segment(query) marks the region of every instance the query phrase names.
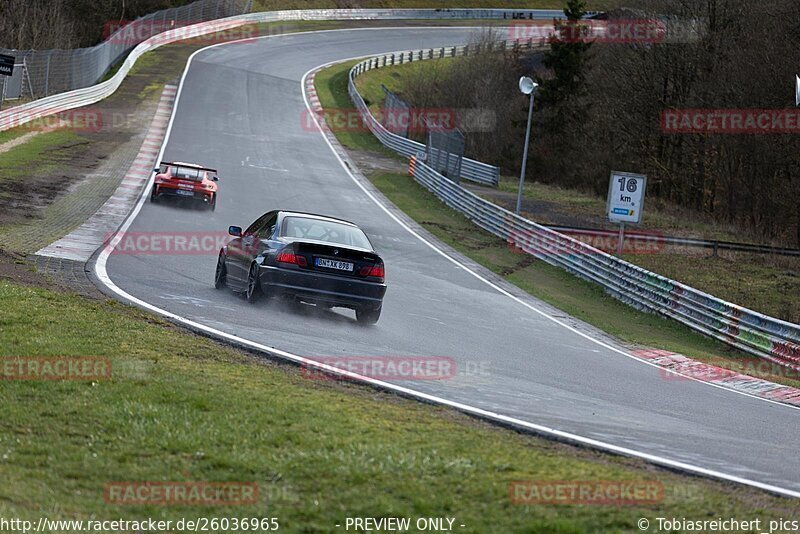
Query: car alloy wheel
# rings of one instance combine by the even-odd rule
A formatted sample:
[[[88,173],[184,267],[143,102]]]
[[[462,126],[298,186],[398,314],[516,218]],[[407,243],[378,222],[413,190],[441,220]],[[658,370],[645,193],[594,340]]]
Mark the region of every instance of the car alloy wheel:
[[[215,272],[215,288],[219,289],[223,288],[226,284],[227,271],[226,267],[224,254],[220,252]]]
[[[260,292],[260,289],[258,281],[258,266],[254,262],[251,266],[248,277],[248,281],[246,293],[246,298],[248,302],[253,303],[257,300]]]

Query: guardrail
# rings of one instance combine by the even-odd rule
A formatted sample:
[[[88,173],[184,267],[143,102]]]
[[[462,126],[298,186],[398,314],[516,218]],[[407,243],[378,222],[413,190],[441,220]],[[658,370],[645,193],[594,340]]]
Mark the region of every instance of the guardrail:
[[[352,101],[360,113],[366,125],[379,141],[386,147],[405,157],[411,157],[426,150],[426,145],[391,132],[384,127],[372,114],[356,87],[355,79],[363,73],[375,69],[418,61],[465,56],[482,51],[480,46],[473,45],[456,46],[395,52],[369,58],[354,65],[349,72],[348,92]],[[496,186],[499,182],[499,168],[485,163],[467,158],[463,158],[459,178],[482,184]],[[492,49],[503,51],[515,47],[526,49],[545,49],[537,41],[529,40],[522,43],[515,40],[501,40]]]
[[[18,66],[5,88],[5,99],[12,99],[22,96],[33,100],[62,92],[88,87],[98,82],[111,66],[142,41],[169,29],[251,12],[252,0],[197,0],[191,3],[150,13],[126,24],[108,21],[103,29],[108,36],[104,41],[90,47],[73,49],[27,50],[11,50],[0,47],[0,53],[14,56]]]
[[[601,286],[613,297],[640,310],[657,313],[675,320],[698,332],[766,360],[800,371],[800,325],[773,318],[728,302],[634,265],[513,213],[478,196],[448,179],[420,161],[414,161],[410,168],[414,178],[447,205],[463,214],[480,227],[539,259]]]
[[[287,10],[253,13],[214,20],[165,31],[142,42],[132,49],[117,72],[108,80],[94,85],[49,96],[21,105],[0,112],[0,131],[19,126],[45,116],[92,104],[113,94],[120,85],[138,58],[143,54],[166,44],[226,30],[247,24],[289,21],[324,20],[404,20],[427,19],[476,19],[527,20],[564,18],[563,12],[558,10],[493,9],[311,9],[307,10]]]
[[[113,94],[119,87],[139,57],[147,52],[176,41],[198,37],[212,33],[222,31],[252,22],[249,15],[241,15],[174,29],[161,33],[142,42],[132,50],[116,73],[107,80],[95,85],[58,94],[5,110],[0,112],[0,131],[11,129],[46,116],[95,103]]]
[[[656,233],[647,232],[639,233],[626,231],[625,240],[638,240],[683,246],[714,249],[714,254],[721,250],[800,257],[800,249],[723,241],[707,240],[692,238],[660,235]],[[620,232],[611,230],[553,225],[543,225],[552,230],[571,235],[580,235],[599,236],[617,239]]]

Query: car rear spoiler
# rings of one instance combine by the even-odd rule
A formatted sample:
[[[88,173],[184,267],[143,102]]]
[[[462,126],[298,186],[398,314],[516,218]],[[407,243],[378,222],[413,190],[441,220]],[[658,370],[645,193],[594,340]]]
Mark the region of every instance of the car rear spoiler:
[[[213,174],[218,174],[218,171],[215,169],[197,166],[197,165],[183,163],[162,161],[159,165],[159,167],[166,166],[173,166],[189,168],[205,171],[209,172]]]

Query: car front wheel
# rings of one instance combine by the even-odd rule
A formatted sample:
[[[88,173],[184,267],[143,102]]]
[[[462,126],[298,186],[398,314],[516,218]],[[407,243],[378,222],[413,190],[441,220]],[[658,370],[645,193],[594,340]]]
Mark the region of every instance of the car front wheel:
[[[224,253],[220,252],[215,272],[215,288],[220,289],[226,286],[227,270],[225,262],[225,258]]]

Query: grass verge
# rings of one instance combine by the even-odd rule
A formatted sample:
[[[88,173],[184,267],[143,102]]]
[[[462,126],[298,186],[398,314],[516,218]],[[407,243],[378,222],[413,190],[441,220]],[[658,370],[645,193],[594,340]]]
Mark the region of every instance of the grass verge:
[[[91,301],[69,294],[0,282],[0,357],[65,356],[104,356],[111,359],[112,379],[93,382],[0,380],[4,416],[0,422],[0,516],[35,520],[40,516],[68,519],[153,518],[174,520],[185,515],[225,517],[278,517],[283,529],[294,532],[332,531],[349,516],[448,516],[467,526],[462,532],[618,532],[635,530],[637,518],[668,515],[692,517],[731,516],[763,519],[800,513],[800,504],[748,489],[677,475],[632,460],[604,455],[493,427],[445,409],[433,407],[344,383],[308,380],[291,368],[271,364],[183,331],[149,315],[116,303]],[[516,480],[655,481],[665,487],[663,503],[630,506],[516,505],[509,502],[509,482]],[[254,505],[210,507],[124,505],[103,499],[106,483],[144,481],[192,482],[247,482],[259,485],[259,501]]]
[[[726,345],[695,333],[683,325],[656,315],[639,312],[605,294],[600,287],[575,277],[562,270],[513,251],[504,241],[480,229],[460,214],[442,204],[436,197],[405,174],[386,172],[374,172],[367,175],[388,199],[439,239],[538,298],[630,344],[673,351],[695,359],[782,384],[800,387],[800,381],[796,374],[775,366],[763,366],[761,360],[732,349]],[[341,107],[346,96],[346,74],[352,64],[339,64],[317,74],[315,81],[318,96],[323,107]],[[368,132],[335,132],[340,141],[347,139],[346,147],[367,148],[370,142],[365,138],[375,138]],[[654,254],[654,260],[660,263],[672,259],[675,265],[686,263],[685,258]],[[796,294],[785,296],[788,302],[796,301]],[[664,270],[653,264],[655,272]],[[697,270],[704,266],[694,264]]]
[[[89,142],[73,131],[67,130],[57,130],[39,134],[5,152],[0,153],[0,179],[4,182],[11,180],[24,179],[32,174],[39,174],[53,171],[60,164],[69,161],[79,147]]]
[[[713,257],[710,250],[666,245],[655,253],[624,255],[627,261],[684,283],[729,301],[777,318],[796,323],[800,323],[800,308],[797,297],[800,293],[800,258],[724,251]],[[618,229],[605,219],[606,200],[593,194],[546,184],[528,182],[525,188],[522,212],[531,219],[544,224],[595,228]],[[648,201],[644,222],[633,229],[655,235],[670,235],[727,241],[763,242],[759,238],[731,225],[718,223],[707,217],[656,198]],[[423,70],[430,79],[438,79],[437,71],[453,67],[452,59],[419,62],[373,70],[358,77],[356,83],[360,92],[373,111],[379,109],[385,96],[381,86],[402,94],[406,81]],[[514,209],[518,186],[518,177],[503,176],[497,189],[465,184],[476,194],[508,209]],[[363,141],[364,135],[343,134],[347,147],[367,149],[377,140]],[[340,73],[335,67],[320,80],[335,85],[329,92],[341,92]],[[341,97],[337,94],[334,104],[342,107]]]

